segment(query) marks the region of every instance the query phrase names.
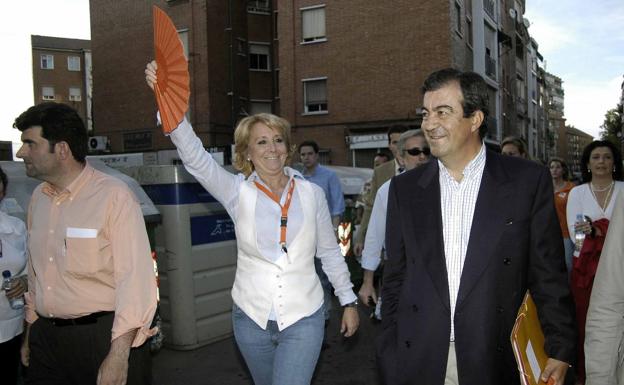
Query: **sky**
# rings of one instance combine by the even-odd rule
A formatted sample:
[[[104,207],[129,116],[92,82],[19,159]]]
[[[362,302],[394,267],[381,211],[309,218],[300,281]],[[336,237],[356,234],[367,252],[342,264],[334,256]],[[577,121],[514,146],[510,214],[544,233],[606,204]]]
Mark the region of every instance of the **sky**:
[[[9,1],[0,14],[0,39],[5,57],[0,62],[0,73],[4,74],[4,92],[0,93],[0,140],[9,140],[14,142],[12,151],[16,152],[21,144],[20,139],[20,132],[11,126],[18,115],[29,107],[34,104],[32,78],[32,56],[30,35],[40,35],[84,39],[90,39],[89,0],[21,0],[19,1]]]
[[[546,70],[562,79],[564,91],[564,114],[566,123],[584,131],[597,138],[606,112],[616,107],[620,100],[624,71],[624,0],[526,0],[525,17],[530,21],[529,34],[539,43],[539,51],[544,57]]]
[[[539,51],[544,56],[546,70],[562,78],[565,94],[565,115],[567,123],[597,137],[606,111],[617,106],[620,97],[624,71],[624,0],[526,0],[525,16],[530,22],[529,32],[539,45]],[[31,34],[71,38],[90,39],[89,0],[21,0],[12,2],[0,14],[0,39],[4,51],[12,54],[0,62],[0,73],[4,73],[5,91],[0,96],[0,140],[10,140],[14,142],[14,152],[20,146],[19,131],[11,127],[16,116],[33,104],[32,73],[32,59],[30,39]]]

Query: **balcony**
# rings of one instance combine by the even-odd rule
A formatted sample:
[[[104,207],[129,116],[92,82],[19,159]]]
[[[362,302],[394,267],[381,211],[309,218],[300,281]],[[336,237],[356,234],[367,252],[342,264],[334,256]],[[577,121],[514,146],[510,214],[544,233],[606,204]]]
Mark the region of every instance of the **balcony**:
[[[270,8],[269,1],[267,0],[249,0],[247,3],[247,11],[250,13],[266,14],[270,14]]]
[[[496,75],[496,61],[486,53],[485,56],[485,72],[487,76],[494,80],[496,80],[497,76]]]

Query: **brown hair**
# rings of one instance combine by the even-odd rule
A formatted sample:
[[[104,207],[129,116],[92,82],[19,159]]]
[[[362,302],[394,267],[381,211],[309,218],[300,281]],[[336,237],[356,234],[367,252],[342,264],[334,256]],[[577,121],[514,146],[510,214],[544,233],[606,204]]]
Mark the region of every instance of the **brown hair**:
[[[563,171],[563,180],[569,180],[570,178],[570,168],[569,170],[568,165],[564,159],[557,156],[554,156],[548,160],[548,168],[550,168],[550,164],[554,162],[560,164]]]
[[[523,139],[513,136],[509,136],[505,138],[504,138],[501,144],[501,150],[505,145],[509,144],[514,145],[522,156],[528,159],[529,155],[527,151],[527,147]]]
[[[267,113],[259,113],[243,118],[238,124],[234,132],[235,148],[235,152],[233,161],[234,167],[243,173],[247,178],[255,169],[253,163],[248,158],[247,150],[248,150],[251,131],[254,125],[261,123],[278,132],[283,138],[288,151],[285,165],[290,163],[295,148],[291,147],[290,124],[284,119],[275,115]]]

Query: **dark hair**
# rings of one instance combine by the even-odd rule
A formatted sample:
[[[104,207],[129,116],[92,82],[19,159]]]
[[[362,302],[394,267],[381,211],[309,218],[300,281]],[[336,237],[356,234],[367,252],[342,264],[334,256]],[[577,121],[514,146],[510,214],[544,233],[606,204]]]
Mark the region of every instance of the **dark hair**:
[[[390,143],[391,139],[390,138],[391,135],[396,133],[401,134],[409,129],[408,128],[408,127],[404,125],[400,124],[394,124],[389,127],[387,133],[388,142]]]
[[[16,118],[13,127],[21,131],[24,131],[34,126],[42,126],[41,135],[44,139],[49,140],[50,152],[54,152],[54,147],[56,143],[63,141],[67,143],[75,160],[79,162],[84,162],[86,157],[88,146],[88,135],[84,124],[77,111],[69,106],[60,103],[50,102],[46,102],[31,107]]]
[[[613,156],[614,164],[614,169],[612,173],[613,180],[622,180],[622,172],[623,168],[622,163],[622,156],[620,150],[612,142],[604,140],[598,140],[590,143],[584,149],[581,158],[581,165],[582,181],[585,183],[592,181],[592,175],[588,168],[591,152],[595,149],[601,147],[606,147],[610,149]]]
[[[0,166],[0,181],[2,182],[3,188],[3,192],[6,193],[7,189],[8,182],[8,178],[6,174]]]
[[[551,157],[548,162],[548,167],[550,168],[551,163],[556,162],[560,164],[562,168],[563,172],[562,176],[565,181],[569,180],[569,168],[567,164],[563,158],[557,157]]]
[[[518,149],[519,153],[526,157],[528,156],[526,142],[521,138],[513,136],[509,136],[505,138],[504,138],[502,142],[501,143],[501,150],[505,145],[509,144],[513,145]]]
[[[382,157],[386,158],[386,161],[388,161],[390,160],[390,156],[386,153],[382,152],[379,152],[374,155],[374,159],[376,157]]]
[[[303,142],[298,146],[298,152],[300,152],[302,147],[309,146],[307,147],[312,147],[314,152],[317,153],[319,152],[319,148],[318,144],[315,141],[311,140],[307,140]]]
[[[462,101],[463,115],[466,119],[471,116],[477,111],[482,111],[484,118],[479,130],[480,139],[484,139],[488,129],[487,125],[489,114],[489,104],[488,87],[482,76],[474,72],[463,72],[453,68],[446,68],[431,73],[424,82],[421,90],[423,94],[427,92],[436,91],[452,82],[458,82],[462,93]]]

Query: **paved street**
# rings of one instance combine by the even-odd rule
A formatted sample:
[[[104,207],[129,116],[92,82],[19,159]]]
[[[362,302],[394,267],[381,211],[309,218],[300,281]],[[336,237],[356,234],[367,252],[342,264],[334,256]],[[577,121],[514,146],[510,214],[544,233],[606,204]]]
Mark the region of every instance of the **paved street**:
[[[154,385],[191,385],[200,384],[251,385],[252,382],[234,342],[233,337],[192,351],[176,351],[165,348],[153,358]],[[379,385],[375,363],[373,342],[380,325],[368,319],[369,309],[360,309],[361,324],[357,334],[350,339],[344,339],[339,333],[340,306],[336,302],[334,308],[339,311],[332,311],[332,318],[327,330],[329,347],[322,352],[312,385]]]

